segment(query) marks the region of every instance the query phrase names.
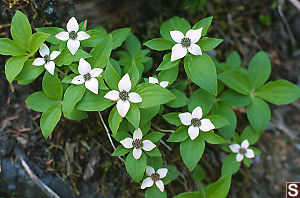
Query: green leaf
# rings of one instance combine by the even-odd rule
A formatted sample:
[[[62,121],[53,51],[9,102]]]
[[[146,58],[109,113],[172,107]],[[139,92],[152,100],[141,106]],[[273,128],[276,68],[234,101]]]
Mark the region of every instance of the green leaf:
[[[105,70],[105,75],[104,73],[105,81],[109,87],[113,90],[118,90],[118,84],[120,80],[121,79],[119,75],[114,68],[110,63],[111,62],[109,62]]]
[[[179,64],[180,60],[178,60],[171,62],[171,53],[167,53],[169,54],[164,55],[163,60],[159,66],[156,70],[156,71],[165,70],[169,69]]]
[[[217,93],[217,76],[216,69],[214,63],[208,55],[204,54],[200,56],[189,55],[185,56],[184,61],[184,65],[185,71],[190,79],[197,85],[203,89],[214,95],[218,94]]]
[[[205,117],[210,120],[212,122],[216,129],[221,128],[225,126],[228,126],[230,124],[228,120],[223,117],[219,115],[212,115]]]
[[[52,44],[59,44],[64,41],[62,41],[60,40],[55,37],[58,33],[65,31],[64,29],[55,27],[43,27],[39,28],[36,28],[36,31],[39,32],[51,34],[46,40],[46,41],[51,43]]]
[[[42,114],[40,121],[40,124],[41,130],[46,140],[48,137],[52,132],[59,121],[61,117],[61,106],[60,104],[56,104],[48,109],[48,110],[43,113]]]
[[[199,45],[202,51],[207,51],[211,50],[215,48],[221,43],[224,41],[222,39],[212,38],[206,37],[202,37],[204,38],[201,38],[197,44]]]
[[[74,77],[78,76],[78,74],[71,74],[67,76],[60,82],[65,83],[71,84],[72,81]]]
[[[204,138],[203,139],[207,142],[211,144],[221,144],[225,143],[225,140],[221,137],[218,135],[216,135],[212,130],[208,132],[204,132],[200,133],[200,136]]]
[[[159,85],[147,83],[142,83],[136,87],[135,92],[136,92],[141,96],[142,100],[142,101],[139,106],[141,108],[146,108],[159,105],[162,104],[164,104],[174,99],[175,97],[171,92],[166,89],[159,86]]]
[[[125,165],[128,173],[135,182],[140,182],[143,178],[145,171],[147,163],[147,158],[145,154],[143,153],[139,159],[137,160],[133,157],[133,153],[131,151],[127,156]]]
[[[30,83],[36,79],[44,70],[45,69],[44,66],[36,66],[32,65],[33,61],[34,60],[29,60],[25,62],[22,71],[16,76],[15,80],[19,81],[18,82],[18,84],[25,85]]]
[[[117,110],[116,104],[111,111],[109,115],[108,121],[109,125],[110,128],[113,134],[116,134],[119,128],[120,124],[123,119],[119,114]]]
[[[254,57],[251,60],[249,66],[249,77],[251,81],[252,87],[255,89],[261,87],[268,79],[271,73],[271,63],[268,56],[265,52],[261,51],[257,53],[256,53]]]
[[[14,41],[7,38],[0,38],[0,54],[5,55],[18,56],[27,55],[27,52],[18,46],[18,44]]]
[[[193,92],[190,98],[190,103],[188,104],[188,108],[191,113],[195,108],[199,106],[202,108],[203,114],[204,116],[208,114],[210,111],[216,98],[214,95],[200,88]]]
[[[137,53],[141,50],[141,44],[137,37],[132,33],[130,32],[125,42],[125,46],[131,56],[131,57],[135,57]]]
[[[63,101],[62,108],[64,115],[64,116],[68,118],[71,114],[76,105],[82,98],[86,90],[84,84],[79,85],[75,85],[73,84],[69,86],[65,92]]]
[[[116,103],[112,101],[105,98],[104,97],[107,92],[102,92],[102,91],[97,94],[95,94],[91,92],[86,92],[80,101],[81,102],[78,102],[75,108],[82,111],[102,111],[108,108],[114,104]]]
[[[193,179],[198,182],[200,182],[206,178],[206,174],[204,169],[200,166],[196,166],[193,171],[192,174]]]
[[[210,27],[213,17],[211,16],[212,17],[208,17],[203,19],[196,23],[193,27],[194,30],[203,27],[203,29],[201,35],[202,37],[206,35],[209,27]]]
[[[164,70],[159,73],[158,76],[159,81],[167,81],[169,82],[168,86],[169,86],[177,79],[179,67],[179,64],[178,64],[173,67],[169,69]]]
[[[188,104],[189,102],[189,100],[184,93],[179,90],[175,89],[171,89],[170,91],[174,94],[176,98],[173,100],[167,103],[166,105],[173,108],[177,108],[182,107]]]
[[[126,149],[124,146],[120,145],[115,149],[117,150],[113,150],[115,151],[110,155],[115,156],[123,156],[129,152],[130,152],[130,149]]]
[[[153,157],[158,157],[162,156],[162,155],[158,148],[156,147],[150,151],[145,151],[146,154]]]
[[[198,136],[196,139],[192,140],[189,138],[180,144],[180,151],[182,159],[187,168],[191,171],[192,171],[200,160],[204,151],[205,147],[205,142],[202,137]]]
[[[82,111],[75,109],[74,108],[70,114],[69,114],[67,118],[71,120],[82,120],[88,118],[88,116],[87,112]]]
[[[229,89],[225,91],[224,91],[220,97],[219,96],[218,100],[229,106],[237,107],[241,107],[246,106],[251,102],[251,99],[249,95],[243,95],[233,90]]]
[[[43,33],[37,33],[39,32],[35,33],[30,37],[29,42],[29,50],[31,55],[35,55],[34,54],[40,47],[44,42],[50,35],[51,34]]]
[[[249,121],[251,125],[256,131],[260,133],[264,131],[268,126],[271,119],[271,114],[270,109],[267,103],[266,103],[262,100],[258,98],[254,97],[252,100],[252,102],[247,108],[247,116]]]
[[[178,171],[175,166],[171,165],[167,165],[166,167],[168,170],[166,177],[162,179],[162,180],[164,184],[165,185],[166,185],[175,180],[176,180],[179,174],[178,175]]]
[[[208,186],[206,192],[206,198],[223,198],[227,197],[227,195],[229,191],[231,184],[231,175],[224,175],[226,176],[222,176],[220,179],[213,183]]]
[[[250,145],[253,145],[254,144],[259,140],[260,134],[255,131],[252,127],[248,125],[243,131],[241,135],[241,140],[243,140],[247,139]]]
[[[167,198],[167,194],[165,189],[163,192],[160,191],[156,185],[154,185],[146,189],[145,196],[145,198]]]
[[[188,132],[188,127],[190,126],[183,126],[181,127],[174,131],[176,132],[172,133],[167,141],[170,142],[182,142],[184,141],[189,137]]]
[[[130,108],[128,112],[125,117],[126,117],[129,122],[136,128],[139,128],[140,118],[140,113],[139,109],[137,105],[133,103],[130,103]]]
[[[136,62],[132,62],[132,65],[129,71],[128,70],[129,77],[130,75],[131,84],[131,88],[134,88],[138,82],[140,78],[140,76],[141,76],[135,63]]]
[[[230,71],[226,71],[218,75],[218,79],[219,79],[227,86],[243,95],[249,95],[251,91],[251,85],[249,77],[241,70],[228,70]]]
[[[32,34],[32,30],[29,22],[26,16],[21,12],[17,10],[12,20],[11,25],[11,34],[13,38],[19,45],[21,47],[26,50],[27,48],[28,50],[28,43],[30,38]]]
[[[91,60],[90,64],[96,67],[103,68],[108,64],[109,60],[113,45],[113,40],[111,35],[110,35],[104,39],[92,49],[90,53],[93,56],[89,59]]]
[[[226,60],[226,64],[230,67],[227,69],[238,69],[241,65],[242,61],[240,56],[238,52],[236,51],[235,51],[231,53],[227,56]]]
[[[223,138],[227,140],[231,139],[235,131],[237,120],[236,116],[233,110],[227,106],[221,103],[217,104],[215,104],[212,109],[211,113],[215,115],[219,115],[228,120],[230,124],[221,128],[218,128],[218,130]]]
[[[155,38],[153,39],[148,41],[143,44],[145,45],[151,49],[154,50],[158,51],[162,51],[170,49],[173,47],[174,43],[170,41],[163,38]]]
[[[178,115],[179,115],[179,113],[173,112],[172,113],[168,113],[163,115],[162,116],[167,122],[173,125],[174,125],[178,126],[182,124]]]
[[[115,49],[121,46],[124,41],[125,41],[128,36],[130,32],[130,28],[123,28],[115,30],[110,33],[112,36],[113,40],[113,44],[112,49]]]
[[[223,176],[226,175],[231,175],[235,174],[239,170],[241,163],[237,162],[236,159],[236,154],[229,154],[229,156],[228,154],[222,163],[221,175]]]
[[[278,80],[276,81],[271,81],[264,85],[257,91],[256,96],[258,96],[263,99],[269,102],[277,105],[281,105],[288,104],[292,102],[300,97],[300,88],[296,85],[288,81],[284,80]]]
[[[160,29],[160,33],[162,37],[173,42],[174,42],[170,35],[170,31],[172,31],[176,30],[180,31],[185,35],[187,31],[191,29],[191,27],[188,21],[187,21],[183,18],[178,17],[176,16],[166,21],[161,25]]]
[[[27,97],[27,100],[26,98],[25,102],[29,107],[35,111],[40,112],[44,112],[52,106],[56,105],[54,104],[59,104],[59,101],[52,100],[52,99],[48,97],[45,93],[40,91],[41,92],[36,92]]]
[[[42,85],[44,91],[47,96],[55,100],[60,100],[62,97],[63,93],[63,89],[60,81],[57,75],[58,74],[51,75],[50,73],[46,72],[43,78]]]
[[[68,49],[64,49],[61,53],[57,58],[55,62],[56,65],[59,66],[66,65],[70,65],[71,63],[79,61],[81,58],[86,59],[90,57],[91,57],[91,55],[83,50],[81,49],[78,50],[75,55],[72,55]]]
[[[203,198],[203,196],[201,192],[184,192],[186,193],[182,193],[174,197],[175,198]]]
[[[98,45],[102,40],[107,39],[107,38],[109,35],[107,33],[99,31],[100,30],[95,30],[95,28],[86,32],[87,33],[90,35],[90,38],[79,42],[81,43],[79,44],[82,44],[82,46],[87,47],[94,47]]]
[[[145,140],[149,140],[154,143],[159,142],[164,135],[166,134],[158,132],[157,132],[153,132],[148,134],[144,137]]]
[[[250,159],[245,157],[243,159],[243,163],[248,167],[250,167]]]
[[[21,71],[25,62],[28,58],[24,56],[16,56],[9,58],[5,65],[5,73],[7,80],[11,83]]]

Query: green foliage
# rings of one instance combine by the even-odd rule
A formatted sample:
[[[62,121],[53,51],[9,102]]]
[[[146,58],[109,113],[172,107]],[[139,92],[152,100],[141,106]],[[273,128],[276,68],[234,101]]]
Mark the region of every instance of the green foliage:
[[[143,48],[137,36],[130,32],[130,28],[116,29],[109,33],[100,25],[86,31],[85,21],[79,24],[79,30],[87,32],[91,37],[80,42],[80,47],[75,54],[71,54],[65,41],[58,40],[55,36],[65,30],[57,27],[46,27],[36,28],[37,33],[33,33],[27,17],[18,10],[11,23],[11,33],[13,40],[6,38],[0,38],[0,54],[10,56],[5,65],[5,76],[10,83],[16,80],[20,85],[30,84],[42,74],[47,65],[34,66],[35,55],[40,56],[36,53],[44,42],[51,43],[50,50],[61,52],[54,62],[56,68],[53,76],[46,70],[42,78],[42,91],[38,91],[30,95],[25,102],[31,109],[42,113],[39,125],[46,140],[54,130],[63,113],[65,118],[76,120],[86,119],[89,111],[98,113],[104,126],[107,121],[109,128],[107,133],[112,133],[112,137],[118,142],[132,136],[126,132],[140,128],[144,133],[144,140],[149,140],[157,145],[150,151],[143,150],[142,156],[137,160],[133,157],[133,148],[127,149],[121,144],[113,151],[112,156],[122,156],[127,155],[125,165],[127,172],[135,182],[143,182],[146,166],[152,166],[156,170],[162,167],[166,167],[169,173],[161,180],[166,185],[178,177],[178,172],[175,166],[162,164],[168,161],[162,159],[166,153],[161,151],[160,143],[165,144],[161,139],[165,139],[171,147],[180,145],[180,154],[183,162],[191,172],[195,181],[204,183],[205,171],[198,164],[205,150],[205,143],[214,144],[229,153],[222,162],[221,178],[215,182],[203,188],[201,192],[188,192],[175,196],[175,198],[226,198],[231,182],[231,176],[239,170],[241,163],[236,160],[237,154],[232,152],[229,147],[230,143],[238,144],[247,139],[250,145],[255,144],[259,139],[261,133],[267,128],[271,118],[271,112],[267,102],[277,105],[289,104],[300,97],[300,87],[286,80],[278,80],[267,82],[271,73],[271,63],[267,54],[262,51],[255,54],[250,61],[248,68],[243,67],[241,57],[238,52],[234,51],[227,56],[225,62],[219,62],[206,54],[193,55],[188,51],[182,59],[171,61],[173,47],[177,43],[171,38],[170,31],[178,30],[185,35],[191,29],[203,28],[201,38],[196,44],[200,46],[202,52],[214,49],[221,43],[223,39],[205,37],[214,17],[203,18],[192,27],[184,18],[174,17],[161,24],[160,30],[161,38],[155,38],[145,42],[144,46],[157,51],[171,50],[163,55],[163,59],[157,62],[147,55],[151,51]],[[142,98],[141,102],[133,101],[131,96],[124,94],[125,100],[130,101],[130,106],[124,120],[119,114],[120,104],[115,104],[121,97],[119,93],[110,100],[104,97],[109,91],[121,89],[120,78],[128,73],[131,82],[130,93],[134,92]],[[98,76],[90,75],[97,80],[99,91],[98,95],[86,90],[90,82],[87,74],[77,85],[72,83],[73,78],[89,71],[79,71],[78,63],[81,58],[86,59],[90,64],[92,68],[101,68],[105,70]],[[179,114],[183,112],[191,112],[200,105],[202,112],[201,118],[209,119],[215,128],[206,132],[200,130],[198,136],[192,141],[189,135],[189,127],[194,126],[205,127],[205,121],[195,122],[194,118],[199,116],[186,114],[185,121],[180,121]],[[167,198],[167,193],[165,189],[162,193],[155,184],[145,190],[145,198]],[[249,122],[242,132],[237,125],[238,120],[234,111],[242,112],[245,108]],[[158,78],[158,82],[167,81],[169,85],[164,88],[159,85],[148,83],[148,77],[153,75]],[[250,146],[255,155],[261,154],[260,149]],[[242,162],[247,166],[251,166],[250,159],[245,157]],[[184,6],[199,4],[192,2],[185,2]],[[168,124],[160,123],[162,117]],[[156,68],[157,74],[150,73]],[[138,147],[135,143],[131,147]],[[157,68],[152,67],[159,64]]]

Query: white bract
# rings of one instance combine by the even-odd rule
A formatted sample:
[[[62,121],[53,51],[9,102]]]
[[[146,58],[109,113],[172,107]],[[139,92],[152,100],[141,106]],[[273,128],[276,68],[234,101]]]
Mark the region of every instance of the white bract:
[[[60,40],[64,41],[68,41],[67,44],[67,46],[69,50],[73,55],[76,53],[80,46],[80,41],[90,38],[90,35],[83,31],[79,31],[78,33],[79,27],[77,20],[76,21],[75,17],[72,17],[68,22],[66,26],[67,28],[67,32],[62,32],[58,33],[55,37]]]
[[[43,43],[40,48],[39,51],[39,52],[42,57],[43,58],[36,58],[34,62],[32,64],[36,66],[40,66],[44,65],[45,69],[51,74],[54,75],[55,68],[55,64],[53,60],[62,52],[57,51],[53,51],[50,55],[50,51],[46,44]]]
[[[146,151],[150,151],[156,147],[156,145],[149,140],[143,140],[142,142],[143,135],[140,128],[139,128],[133,132],[133,138],[126,138],[120,141],[121,144],[126,148],[133,148],[133,156],[135,159],[139,159],[141,157],[142,153],[142,149]]]
[[[134,103],[138,103],[142,102],[142,98],[141,97],[138,93],[132,92],[128,93],[131,89],[131,82],[130,78],[128,74],[125,74],[120,81],[119,80],[118,87],[119,91],[115,90],[109,91],[104,97],[113,101],[117,101],[117,110],[121,117],[125,117],[130,107],[130,102]]]
[[[243,160],[244,156],[248,158],[254,158],[255,156],[255,155],[252,149],[248,149],[249,145],[249,143],[247,139],[245,140],[240,144],[242,145],[237,144],[233,144],[229,146],[231,150],[233,153],[237,153],[236,157],[236,161],[239,162],[241,162]]]
[[[174,61],[183,58],[187,53],[187,51],[194,55],[202,55],[202,52],[199,45],[196,44],[199,40],[201,37],[202,30],[203,28],[202,27],[196,30],[190,29],[192,30],[188,30],[185,36],[184,35],[182,32],[175,30],[176,31],[171,31],[170,34],[172,38],[178,44],[175,44],[172,48],[171,61]]]
[[[199,129],[202,131],[207,132],[215,128],[215,127],[209,119],[201,119],[202,117],[202,110],[200,106],[198,107],[197,107],[193,110],[192,114],[188,112],[184,113],[181,113],[178,115],[182,123],[187,126],[191,125],[190,126],[188,129],[188,133],[192,141],[193,140],[199,135]]]
[[[164,190],[164,184],[161,179],[165,177],[167,175],[168,169],[166,168],[161,168],[157,170],[157,172],[151,167],[150,166],[146,166],[146,174],[150,177],[145,178],[142,183],[141,188],[141,189],[145,189],[145,188],[153,186],[154,182],[161,192],[165,191]]]
[[[99,68],[97,68],[91,69],[91,65],[86,61],[82,58],[81,58],[79,62],[78,71],[81,74],[77,76],[73,78],[74,79],[70,82],[73,84],[81,84],[85,83],[85,87],[89,90],[96,94],[98,94],[98,80],[95,78],[98,77],[102,73],[103,69]]]
[[[168,86],[169,82],[167,81],[163,81],[159,82],[157,78],[153,77],[149,77],[149,83],[153,84],[157,84],[164,88]]]

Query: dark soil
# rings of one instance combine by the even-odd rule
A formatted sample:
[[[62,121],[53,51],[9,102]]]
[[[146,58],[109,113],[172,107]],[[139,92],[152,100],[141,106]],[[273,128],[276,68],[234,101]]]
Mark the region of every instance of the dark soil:
[[[0,1],[0,37],[9,37],[10,21],[16,9],[20,9],[29,16],[32,27],[51,26],[59,26],[64,27],[69,18],[74,15],[80,21],[88,19],[88,29],[100,24],[109,31],[121,27],[131,27],[133,32],[144,42],[150,38],[159,37],[159,26],[165,20],[176,15],[187,18],[192,24],[207,16],[214,16],[213,27],[207,35],[225,40],[213,53],[220,60],[224,60],[227,55],[234,50],[240,51],[245,67],[253,55],[259,50],[263,50],[267,52],[272,62],[272,80],[283,78],[299,84],[300,56],[300,11],[288,2],[282,5],[281,10],[288,23],[284,24],[278,8],[272,8],[273,1],[260,1],[216,0],[210,1],[204,9],[195,10],[195,5],[189,1],[169,0],[142,0],[138,1],[128,0],[88,0],[84,1],[46,0],[18,1],[4,0]],[[42,182],[49,186],[55,193],[62,197],[143,197],[143,192],[139,190],[139,186],[129,178],[122,163],[119,159],[110,156],[112,149],[102,125],[95,113],[90,113],[88,120],[78,121],[71,121],[63,118],[58,126],[48,140],[43,139],[39,126],[39,119],[41,115],[29,109],[24,102],[27,96],[41,88],[39,79],[29,86],[21,86],[14,83],[10,85],[6,80],[4,74],[4,67],[7,57],[0,56],[0,154],[1,158],[0,189],[0,196],[11,197],[49,197],[49,193],[44,192],[42,188],[34,183],[22,165],[22,159],[26,162]],[[250,169],[244,166],[239,173],[233,176],[233,181],[229,197],[247,198],[258,197],[265,198],[284,197],[286,181],[300,181],[300,143],[299,138],[300,124],[300,103],[297,101],[290,105],[278,107],[272,106],[272,121],[266,133],[262,135],[257,145],[263,153],[254,159]],[[170,197],[182,192],[196,190],[198,186],[192,181],[191,176],[181,161],[178,149],[175,143],[171,152],[161,145],[162,153],[167,162],[175,164],[180,172],[180,177],[166,187]],[[200,164],[206,171],[207,177],[203,183],[211,183],[220,176],[220,167],[224,154],[218,147],[208,146]],[[270,25],[266,25],[259,19],[261,14],[270,18]],[[154,67],[158,64],[162,55],[154,52],[150,52],[156,61]],[[245,110],[241,108],[235,111],[243,118]],[[291,30],[291,34],[287,32],[286,24]]]

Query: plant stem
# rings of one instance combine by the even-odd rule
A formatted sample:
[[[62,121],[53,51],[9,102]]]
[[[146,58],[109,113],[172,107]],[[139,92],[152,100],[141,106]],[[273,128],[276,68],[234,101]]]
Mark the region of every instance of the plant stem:
[[[102,124],[106,132],[111,145],[112,145],[113,149],[116,150],[116,148],[113,142],[109,131],[108,128],[105,123],[102,116],[100,111],[98,111],[98,114]],[[117,157],[120,159],[125,165],[125,163],[124,159],[119,156]]]

